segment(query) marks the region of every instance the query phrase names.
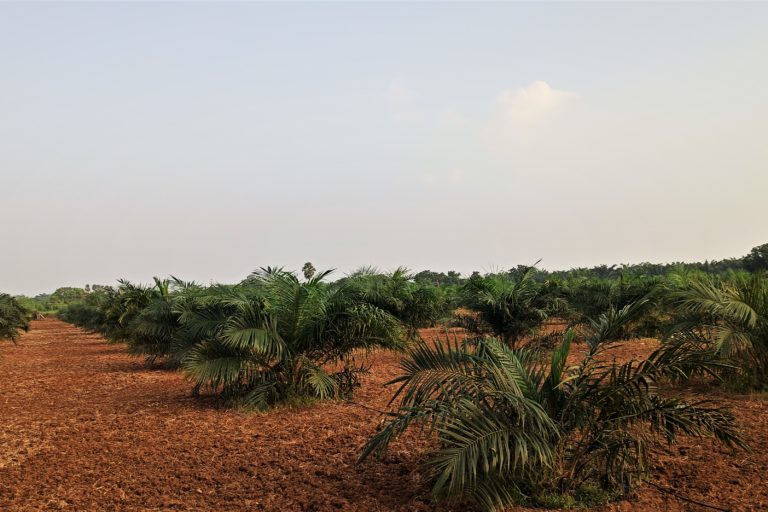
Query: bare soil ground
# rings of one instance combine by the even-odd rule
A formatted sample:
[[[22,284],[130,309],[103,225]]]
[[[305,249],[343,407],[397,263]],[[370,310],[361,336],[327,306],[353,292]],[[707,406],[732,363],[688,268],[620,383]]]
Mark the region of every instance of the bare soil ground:
[[[218,408],[214,400],[191,397],[191,385],[177,372],[148,368],[141,359],[129,357],[120,345],[108,345],[101,337],[83,332],[58,320],[33,321],[32,330],[15,345],[5,344],[0,350],[0,488],[0,511],[68,510],[77,511],[191,511],[312,510],[385,511],[436,510],[429,496],[429,486],[420,467],[430,447],[428,442],[411,435],[397,442],[385,460],[355,464],[360,448],[377,427],[391,393],[381,385],[397,374],[398,355],[378,352],[373,358],[373,370],[352,402],[325,403],[297,408],[284,407],[265,413],[246,413]],[[732,452],[712,442],[683,439],[679,445],[656,451],[657,484],[695,500],[735,511],[768,510],[768,485],[763,481],[768,467],[768,401],[760,397],[735,396],[704,389],[685,393],[705,395],[731,406],[741,422],[755,453]],[[601,510],[708,510],[645,485],[624,502],[607,505]],[[655,345],[651,339],[624,344],[615,354],[620,359],[646,354]]]

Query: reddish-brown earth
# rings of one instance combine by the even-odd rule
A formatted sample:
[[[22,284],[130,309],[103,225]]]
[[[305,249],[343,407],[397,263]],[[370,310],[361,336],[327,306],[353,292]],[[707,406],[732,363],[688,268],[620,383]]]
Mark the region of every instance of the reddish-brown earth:
[[[100,336],[85,333],[58,320],[41,320],[15,345],[9,343],[0,348],[0,400],[0,510],[147,511],[355,510],[359,511],[436,510],[429,497],[429,485],[419,467],[430,445],[412,435],[395,443],[385,460],[354,464],[361,447],[376,428],[391,393],[381,385],[397,373],[398,355],[380,352],[373,357],[373,371],[352,402],[337,402],[251,414],[217,408],[213,400],[191,397],[191,387],[178,372],[148,368],[142,360],[126,355],[122,346],[106,344]],[[768,487],[764,480],[768,465],[768,401],[759,397],[732,396],[718,392],[697,391],[733,407],[755,452],[732,452],[712,442],[683,439],[680,444],[658,450],[655,455],[657,477],[653,481],[692,499],[731,510],[768,510]],[[601,510],[708,510],[645,485],[624,502],[607,505]],[[625,344],[615,352],[618,359],[646,354],[655,345],[651,339]]]

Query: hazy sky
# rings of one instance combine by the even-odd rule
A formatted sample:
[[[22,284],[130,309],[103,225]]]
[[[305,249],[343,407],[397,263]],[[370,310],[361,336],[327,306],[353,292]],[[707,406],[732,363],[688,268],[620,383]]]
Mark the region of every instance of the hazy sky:
[[[689,261],[740,256],[768,238],[768,4],[748,3],[538,3],[170,3],[0,3],[0,291],[34,294],[65,285],[110,284],[120,277],[147,282],[154,275],[233,282],[264,265],[335,267],[342,273],[363,265],[463,271],[496,269],[539,260],[549,269],[609,263]]]

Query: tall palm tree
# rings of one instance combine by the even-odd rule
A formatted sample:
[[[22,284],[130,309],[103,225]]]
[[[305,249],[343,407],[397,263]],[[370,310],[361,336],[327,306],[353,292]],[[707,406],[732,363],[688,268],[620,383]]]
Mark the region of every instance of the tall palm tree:
[[[302,273],[304,276],[306,280],[307,280],[311,279],[314,275],[316,271],[315,267],[314,266],[311,262],[307,262],[303,265],[302,269]]]

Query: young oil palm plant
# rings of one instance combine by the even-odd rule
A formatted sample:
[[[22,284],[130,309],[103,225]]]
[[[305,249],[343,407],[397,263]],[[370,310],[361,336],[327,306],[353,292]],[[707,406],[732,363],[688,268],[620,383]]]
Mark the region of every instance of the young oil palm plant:
[[[171,279],[164,279],[154,278],[154,286],[146,289],[144,293],[139,295],[142,307],[134,314],[127,325],[130,334],[127,340],[129,350],[132,354],[145,356],[150,363],[162,358],[169,366],[177,366],[179,362],[178,358],[172,356],[181,325],[179,319],[179,314],[174,305],[185,296],[192,293],[201,287],[192,282],[185,282],[171,275]]]
[[[358,351],[377,347],[396,348],[401,347],[402,329],[400,322],[387,312],[371,304],[359,300],[348,285],[327,283],[323,281],[331,271],[319,272],[302,283],[295,274],[278,269],[264,269],[253,274],[246,283],[219,297],[201,299],[181,310],[182,331],[189,340],[196,340],[183,359],[182,365],[198,387],[208,386],[219,391],[223,397],[231,402],[261,409],[292,398],[332,398],[350,392],[357,382],[357,373],[364,369],[356,364],[355,357]]]
[[[622,337],[627,338],[636,335],[658,337],[668,316],[659,308],[658,291],[664,281],[661,277],[638,275],[626,270],[620,270],[616,278],[604,278],[579,276],[565,280],[561,284],[562,295],[566,303],[565,314],[572,324],[582,323],[598,317],[612,309],[620,309],[630,304],[643,301],[645,310],[642,315],[637,315],[633,322],[624,326]]]
[[[419,283],[414,280],[414,276],[406,267],[400,267],[391,272],[382,273],[373,268],[362,268],[350,275],[344,280],[344,284],[356,293],[360,300],[372,304],[398,318],[408,329],[411,337],[415,338],[419,328],[431,327],[437,324],[440,320],[449,316],[451,306],[446,290],[428,283]]]
[[[19,337],[21,331],[27,331],[29,328],[27,313],[14,297],[0,292],[0,340],[6,339],[15,340]]]
[[[605,352],[611,345],[608,337],[633,317],[637,308],[630,306],[603,315],[584,329],[589,348],[574,367],[567,364],[575,332],[569,330],[547,364],[542,364],[525,349],[514,349],[498,338],[439,342],[433,347],[424,343],[412,348],[400,366],[404,374],[390,383],[400,385],[391,400],[399,404],[383,427],[365,446],[360,460],[372,455],[383,455],[391,441],[414,424],[437,436],[440,448],[429,463],[436,475],[433,490],[435,497],[452,501],[470,500],[490,511],[550,492],[569,493],[587,481],[605,489],[624,490],[649,471],[648,448],[659,436],[671,443],[679,433],[697,436],[713,435],[728,445],[745,446],[735,427],[732,414],[707,402],[689,402],[659,394],[659,382],[668,377],[687,376],[693,371],[716,372],[723,362],[691,347],[684,341],[665,345],[644,360],[616,363]]]
[[[535,279],[536,267],[524,267],[513,275],[503,274],[492,274],[472,277],[465,286],[469,298],[468,307],[478,314],[477,320],[461,325],[473,327],[482,332],[485,326],[495,336],[511,346],[515,346],[516,342],[523,336],[534,333],[546,319],[563,306],[562,301],[548,292],[547,288]]]
[[[689,279],[671,294],[673,304],[677,306],[680,320],[670,339],[685,338],[707,343],[715,353],[733,362],[735,367],[728,372],[739,382],[742,387],[761,388],[768,386],[768,276],[764,273],[734,274],[718,280],[703,275]]]
[[[101,306],[104,322],[104,328],[102,333],[110,342],[130,342],[133,332],[131,324],[138,314],[149,305],[156,293],[153,288],[132,283],[126,280],[119,280],[120,286],[111,293],[106,301]]]

